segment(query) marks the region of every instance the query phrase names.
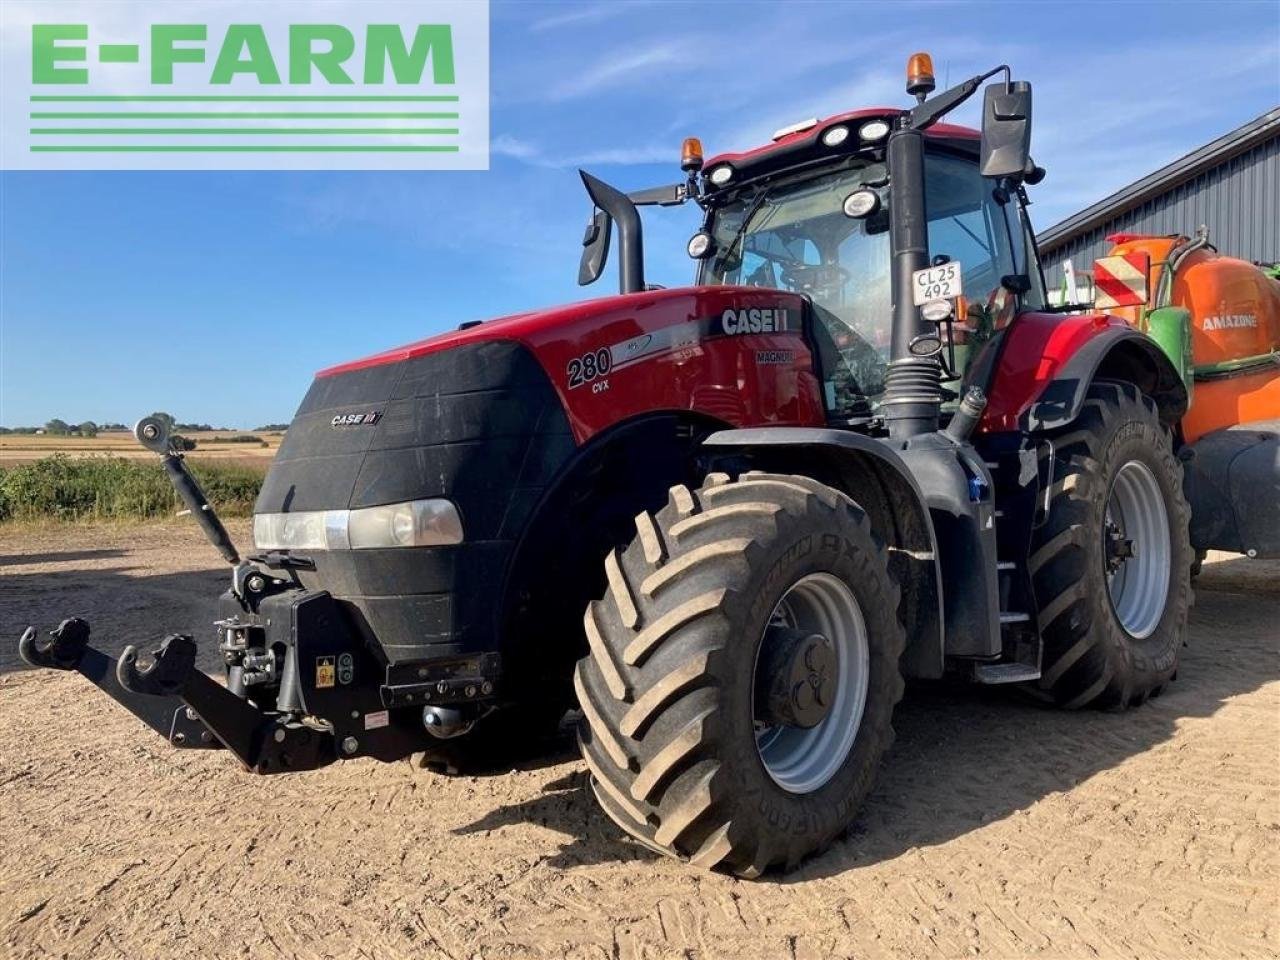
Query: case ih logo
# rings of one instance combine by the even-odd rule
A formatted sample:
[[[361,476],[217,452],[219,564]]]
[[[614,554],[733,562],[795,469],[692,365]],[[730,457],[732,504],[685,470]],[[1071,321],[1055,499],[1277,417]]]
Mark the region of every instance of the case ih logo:
[[[377,423],[381,415],[381,411],[372,411],[368,412],[338,414],[331,419],[331,426],[335,428],[354,426],[371,426]]]
[[[789,329],[788,312],[785,308],[755,308],[736,310],[731,308],[725,310],[721,317],[721,326],[724,334],[732,335],[785,332]]]

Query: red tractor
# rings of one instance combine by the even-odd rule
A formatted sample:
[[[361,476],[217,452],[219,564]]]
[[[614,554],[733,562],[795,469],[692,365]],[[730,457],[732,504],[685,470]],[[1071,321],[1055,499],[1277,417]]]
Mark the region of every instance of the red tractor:
[[[181,747],[225,747],[256,773],[294,772],[364,755],[389,760],[439,746],[473,756],[554,725],[577,704],[582,748],[597,800],[620,827],[652,849],[745,876],[792,864],[830,844],[853,820],[892,739],[892,717],[906,678],[962,677],[983,684],[1022,684],[1058,706],[1126,708],[1157,694],[1173,678],[1186,634],[1193,552],[1175,442],[1188,397],[1182,377],[1154,340],[1117,318],[1050,310],[1026,210],[1026,188],[1044,174],[1030,159],[1031,88],[1001,67],[936,96],[927,56],[914,56],[908,71],[914,107],[861,110],[792,127],[760,149],[703,160],[696,140],[685,143],[682,183],[628,196],[583,173],[595,210],[585,236],[580,281],[600,276],[617,226],[620,295],[489,321],[319,372],[290,426],[255,506],[253,555],[242,560],[157,421],[140,422],[138,438],[161,455],[178,491],[235,570],[217,627],[226,685],[196,669],[193,639],[171,634],[144,665],[131,646],[115,662],[89,644],[87,623],[68,619],[46,640],[29,628],[20,645],[29,663],[79,671]],[[644,283],[640,205],[697,203],[705,217],[688,250],[699,266],[694,286],[663,290]],[[1000,72],[984,94],[982,133],[939,121]]]

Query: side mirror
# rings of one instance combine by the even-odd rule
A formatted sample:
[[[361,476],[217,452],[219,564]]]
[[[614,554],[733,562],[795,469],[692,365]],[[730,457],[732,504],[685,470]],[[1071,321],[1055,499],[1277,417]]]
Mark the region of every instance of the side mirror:
[[[1018,177],[1026,173],[1030,162],[1030,146],[1032,103],[1031,84],[1025,81],[1014,81],[1007,84],[996,83],[985,88],[982,119],[980,171],[984,178]]]
[[[612,230],[612,217],[605,211],[597,209],[588,224],[582,241],[583,249],[579,267],[578,282],[579,286],[586,286],[596,281],[602,273],[607,260]]]
[[[1142,306],[1149,302],[1148,281],[1150,262],[1149,254],[1143,252],[1130,252],[1124,254],[1099,258],[1094,263],[1095,309],[1111,309],[1121,307]]]

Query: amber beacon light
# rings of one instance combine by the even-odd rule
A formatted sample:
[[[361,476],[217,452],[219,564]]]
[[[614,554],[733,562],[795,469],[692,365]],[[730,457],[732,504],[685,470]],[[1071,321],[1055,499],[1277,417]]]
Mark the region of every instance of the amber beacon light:
[[[681,155],[681,169],[687,171],[695,171],[700,170],[703,164],[703,148],[700,140],[694,136],[683,140]]]
[[[933,66],[931,57],[928,53],[918,52],[910,56],[907,65],[907,93],[922,101],[931,92],[935,89],[935,82]]]

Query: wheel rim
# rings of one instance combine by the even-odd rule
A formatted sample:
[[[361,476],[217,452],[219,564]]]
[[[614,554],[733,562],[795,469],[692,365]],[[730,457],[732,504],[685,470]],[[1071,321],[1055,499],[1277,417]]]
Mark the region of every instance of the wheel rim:
[[[1135,460],[1124,463],[1113,481],[1105,512],[1102,551],[1112,609],[1125,632],[1137,639],[1146,638],[1154,632],[1162,617],[1166,604],[1170,578],[1171,541],[1164,495],[1153,471],[1144,463]]]
[[[842,766],[854,743],[865,706],[869,671],[869,646],[866,626],[859,604],[848,586],[832,574],[818,573],[806,575],[790,587],[775,608],[771,621],[823,636],[831,642],[835,655],[835,687],[826,716],[815,726],[807,728],[768,723],[752,712],[757,748],[766,771],[778,786],[792,793],[810,793],[824,786]]]

